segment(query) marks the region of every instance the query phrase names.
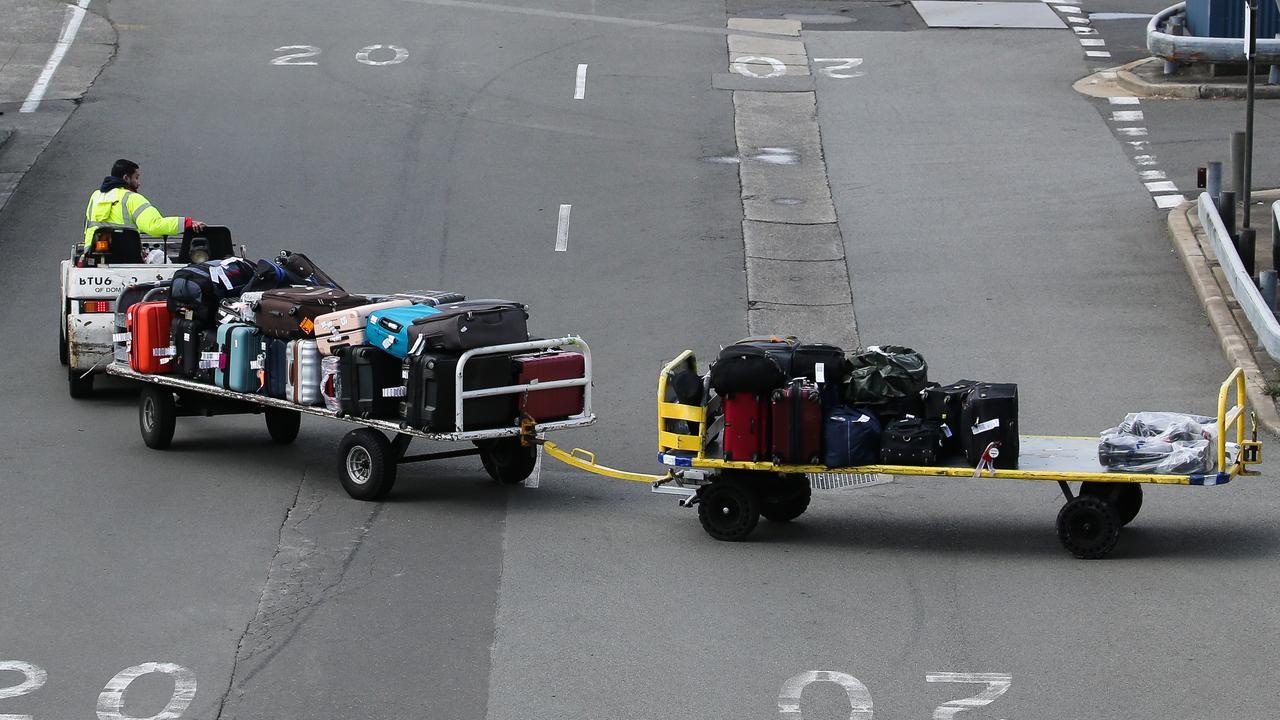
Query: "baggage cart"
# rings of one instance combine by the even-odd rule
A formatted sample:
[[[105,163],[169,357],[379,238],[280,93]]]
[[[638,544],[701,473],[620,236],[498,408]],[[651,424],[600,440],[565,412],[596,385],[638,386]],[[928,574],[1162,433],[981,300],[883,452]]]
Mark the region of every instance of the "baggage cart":
[[[1198,486],[1224,485],[1238,476],[1260,474],[1249,467],[1261,462],[1261,444],[1257,438],[1257,422],[1247,410],[1243,370],[1234,369],[1220,387],[1218,395],[1215,473],[1166,474],[1107,471],[1098,461],[1098,437],[1021,435],[1018,469],[993,469],[959,465],[923,466],[881,464],[838,468],[815,465],[791,465],[762,462],[727,461],[706,454],[707,413],[704,407],[669,401],[668,378],[677,369],[689,368],[696,372],[696,358],[688,350],[664,366],[657,383],[658,460],[670,468],[663,476],[621,471],[599,464],[592,453],[576,448],[567,452],[550,441],[542,442],[547,454],[580,469],[612,477],[649,483],[653,492],[680,496],[682,507],[697,507],[703,530],[718,540],[739,541],[749,537],[761,517],[782,523],[801,516],[809,506],[811,493],[809,474],[925,476],[1049,481],[1058,483],[1066,501],[1057,516],[1057,533],[1063,547],[1079,558],[1101,558],[1114,550],[1122,527],[1132,521],[1141,509],[1143,484]],[[1246,414],[1251,417],[1252,435],[1246,439]]]
[[[590,347],[580,336],[565,337],[483,347],[465,351],[456,363],[455,388],[463,388],[463,373],[467,363],[476,357],[571,348],[585,356],[581,377],[460,391],[455,394],[453,431],[427,432],[409,427],[393,419],[372,419],[348,416],[321,406],[309,406],[263,395],[232,391],[174,375],[138,373],[118,361],[107,366],[107,374],[143,383],[139,404],[139,424],[144,444],[153,449],[166,449],[172,442],[177,418],[234,414],[263,414],[272,441],[287,445],[297,437],[302,414],[333,419],[361,426],[348,432],[339,444],[337,463],[339,479],[349,495],[359,500],[375,500],[385,497],[395,483],[398,465],[450,458],[478,455],[487,473],[498,482],[509,484],[520,483],[530,475],[537,460],[537,448],[531,439],[546,433],[591,425],[596,419],[592,409],[592,364]],[[524,421],[503,427],[468,429],[464,414],[466,400],[507,395],[516,396],[529,391],[582,387],[583,411],[567,418],[543,422]],[[470,443],[473,447],[409,455],[407,449],[414,438],[436,442]]]

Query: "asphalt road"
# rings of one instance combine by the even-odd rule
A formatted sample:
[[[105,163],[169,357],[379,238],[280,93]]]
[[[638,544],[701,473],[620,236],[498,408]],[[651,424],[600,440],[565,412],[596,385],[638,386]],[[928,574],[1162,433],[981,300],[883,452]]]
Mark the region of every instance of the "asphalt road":
[[[653,468],[652,385],[660,362],[689,346],[705,357],[746,327],[738,171],[700,158],[735,153],[730,94],[711,89],[711,75],[726,72],[723,2],[542,2],[522,9],[446,0],[205,5],[133,1],[105,6],[120,36],[120,51],[0,215],[0,282],[11,302],[0,335],[20,339],[0,363],[7,422],[0,424],[0,534],[11,575],[0,587],[2,654],[44,668],[48,684],[26,696],[0,699],[0,712],[47,717],[91,716],[115,673],[146,662],[179,664],[196,681],[188,718],[775,718],[788,681],[821,670],[858,678],[882,718],[939,716],[935,707],[982,691],[981,672],[1011,676],[1002,695],[966,718],[1263,718],[1273,706],[1277,503],[1265,477],[1218,488],[1157,488],[1109,561],[1072,561],[1052,532],[1061,497],[1051,484],[919,479],[822,494],[798,523],[761,528],[752,543],[717,543],[704,536],[693,513],[642,487],[545,465],[539,489],[495,487],[471,459],[408,467],[387,503],[349,500],[334,479],[334,447],[346,427],[307,420],[297,445],[277,449],[254,417],[185,420],[169,453],[146,451],[137,434],[133,390],[108,382],[94,401],[71,402],[53,352],[57,261],[79,230],[84,198],[118,155],[142,163],[148,196],[164,210],[228,224],[253,255],[302,249],[354,289],[445,287],[530,302],[535,333],[581,332],[596,352],[598,426],[569,438],[622,468]],[[1020,383],[1026,431],[1091,434],[1136,409],[1208,410],[1226,366],[1133,167],[1097,111],[1069,85],[1088,70],[1075,37],[1064,31],[926,31],[905,6],[832,3],[869,17],[860,30],[804,32],[809,57],[863,56],[865,77],[818,80],[818,107],[831,186],[845,239],[861,341],[909,343],[927,353],[937,379],[971,376]],[[135,718],[156,715],[182,684],[151,673],[130,686],[122,708]],[[844,690],[819,682],[802,693],[805,718],[849,717]],[[406,49],[399,64],[363,65],[356,53],[374,44]],[[572,204],[567,252],[554,252],[558,206]],[[574,100],[575,70],[588,63],[585,97]],[[772,14],[748,3],[734,12]],[[366,59],[394,59],[385,46]]]

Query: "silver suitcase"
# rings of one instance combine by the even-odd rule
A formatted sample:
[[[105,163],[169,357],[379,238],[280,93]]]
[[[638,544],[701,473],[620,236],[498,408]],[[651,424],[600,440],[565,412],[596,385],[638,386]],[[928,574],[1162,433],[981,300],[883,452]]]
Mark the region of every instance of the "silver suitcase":
[[[301,405],[319,405],[324,402],[320,391],[321,377],[321,359],[315,340],[298,340],[287,343],[287,373],[286,398]]]

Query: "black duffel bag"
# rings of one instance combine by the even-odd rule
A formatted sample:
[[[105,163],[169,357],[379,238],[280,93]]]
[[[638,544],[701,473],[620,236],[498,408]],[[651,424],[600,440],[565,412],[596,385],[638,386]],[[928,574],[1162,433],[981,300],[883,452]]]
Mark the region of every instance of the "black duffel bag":
[[[186,315],[205,324],[212,324],[215,319],[218,307],[224,298],[238,296],[254,277],[254,266],[241,258],[227,258],[188,265],[176,271],[172,279],[167,302],[169,311],[176,315]]]
[[[799,343],[795,337],[751,337],[739,341],[722,349],[710,369],[710,384],[722,396],[737,393],[749,393],[759,395],[767,395],[786,384],[792,375],[792,360],[795,349]]]
[[[927,363],[921,354],[908,347],[892,345],[872,346],[846,355],[845,388],[846,405],[870,408],[887,425],[889,420],[907,415],[921,415],[923,408],[922,392],[928,384]]]

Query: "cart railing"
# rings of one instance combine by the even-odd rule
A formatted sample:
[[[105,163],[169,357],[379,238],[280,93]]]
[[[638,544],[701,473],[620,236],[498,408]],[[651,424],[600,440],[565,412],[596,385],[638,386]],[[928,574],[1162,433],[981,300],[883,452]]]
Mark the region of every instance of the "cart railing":
[[[1236,367],[1220,387],[1218,399],[1217,418],[1217,467],[1220,472],[1229,472],[1227,461],[1228,431],[1234,428],[1234,441],[1239,447],[1239,456],[1235,463],[1239,466],[1239,474],[1255,474],[1246,466],[1261,463],[1261,445],[1256,439],[1256,419],[1253,423],[1252,439],[1246,440],[1246,428],[1244,420],[1247,406],[1247,394],[1244,374],[1242,369]],[[1228,407],[1232,399],[1234,394],[1234,404]]]
[[[692,351],[686,350],[664,366],[659,374],[657,394],[657,419],[658,443],[661,451],[669,451],[673,450],[697,453],[698,457],[702,457],[706,428],[706,412],[703,407],[670,402],[666,401],[667,393],[668,377],[675,369],[689,360],[697,362]],[[680,433],[667,430],[667,421],[684,421],[695,424],[698,429],[696,433]]]
[[[455,432],[464,433],[464,413],[465,401],[469,399],[509,395],[519,395],[527,392],[576,387],[583,388],[583,411],[565,420],[573,420],[592,417],[592,356],[588,344],[579,336],[567,336],[559,338],[482,347],[466,351],[460,356],[455,369]],[[473,358],[480,356],[526,352],[561,348],[576,347],[584,357],[584,368],[582,376],[578,378],[550,381],[534,381],[529,383],[471,390],[464,390],[464,373],[467,362]],[[550,426],[556,423],[546,423]]]

